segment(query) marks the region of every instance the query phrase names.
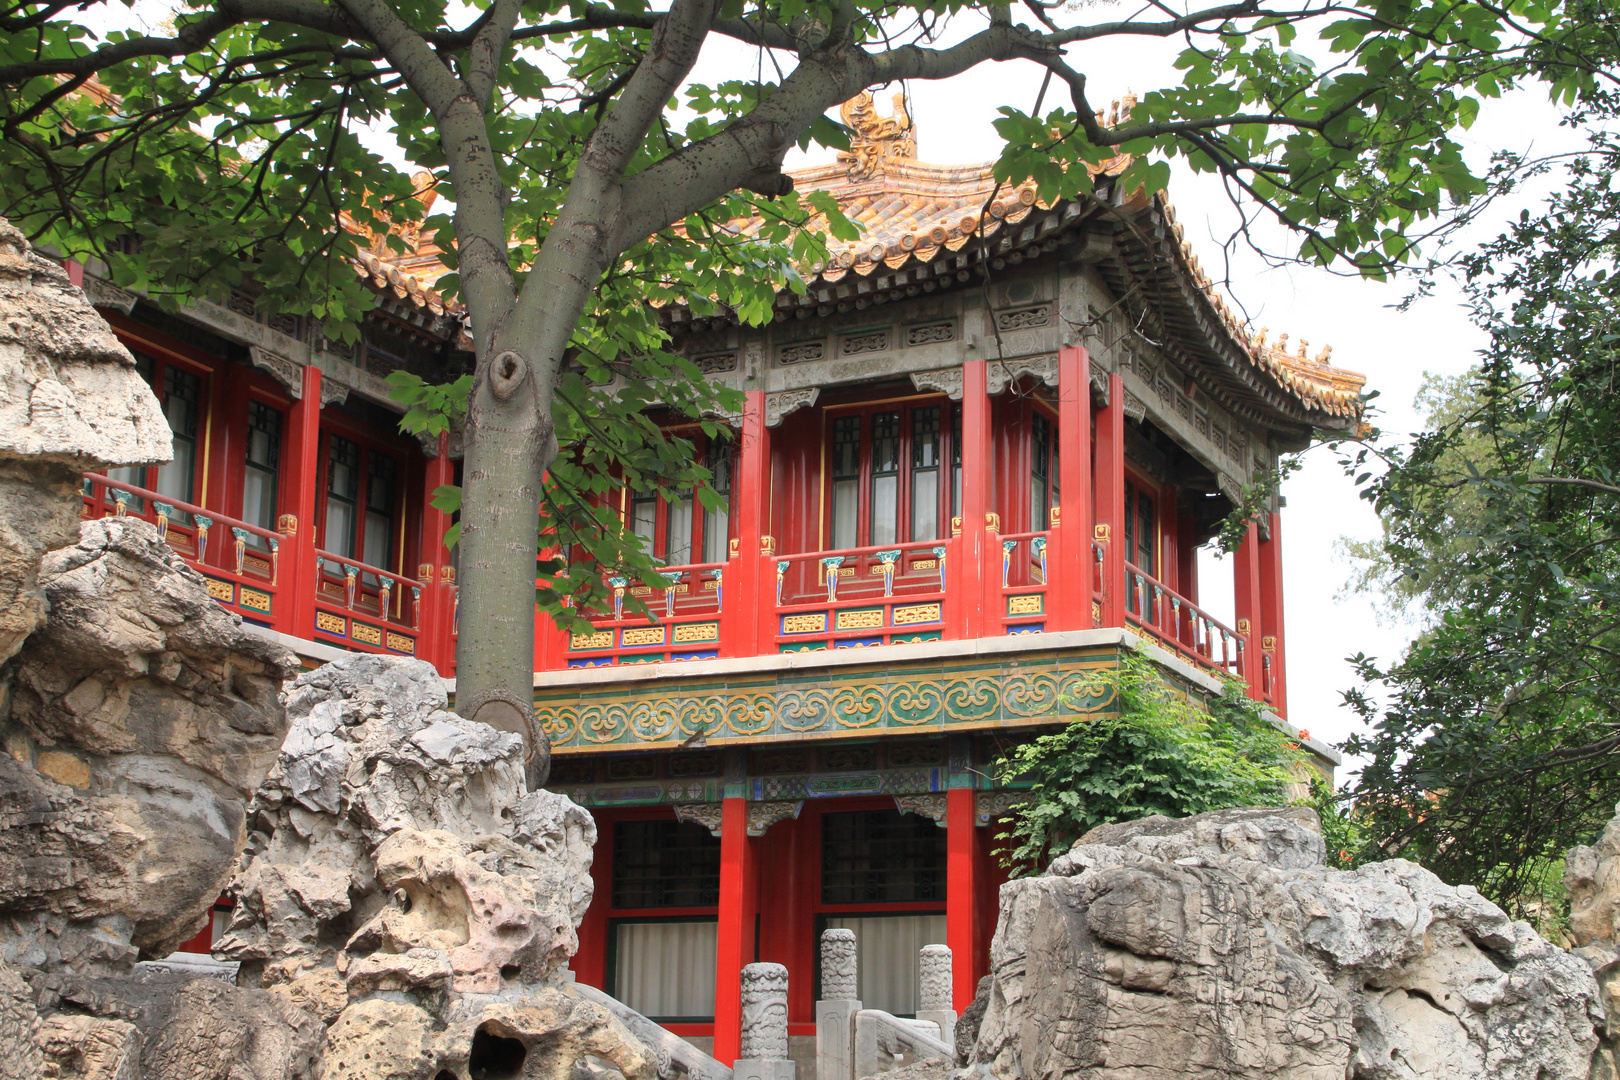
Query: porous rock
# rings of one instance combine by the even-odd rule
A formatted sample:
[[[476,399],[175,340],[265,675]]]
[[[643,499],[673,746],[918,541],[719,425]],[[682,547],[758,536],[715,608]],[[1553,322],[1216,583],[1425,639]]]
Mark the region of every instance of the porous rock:
[[[613,1015],[566,989],[559,974],[577,947],[576,926],[589,904],[595,827],[589,814],[558,793],[526,790],[523,739],[448,712],[444,685],[430,665],[409,659],[356,654],[297,677],[283,693],[290,725],[279,756],[249,806],[251,836],[232,890],[239,901],[215,955],[241,961],[241,981],[304,1006],[331,1022],[323,1062],[327,1080],[359,1076],[422,1080],[490,1075],[479,1055],[504,1060],[500,1075],[565,1078],[585,1056],[608,1061],[629,1080],[652,1080],[657,1060]]]
[[[286,722],[277,692],[298,665],[290,651],[250,634],[208,596],[205,582],[140,520],[114,518],[83,522],[79,542],[45,556],[40,577],[52,614],[12,661],[9,714],[3,718],[7,752],[0,765],[0,957],[23,966],[93,975],[126,973],[139,956],[162,956],[203,928],[212,902],[229,881],[245,839],[245,803],[275,760]]]
[[[1620,806],[1616,807],[1616,817],[1610,821],[1596,844],[1575,846],[1565,855],[1564,887],[1570,907],[1569,923],[1575,954],[1588,964],[1596,978],[1605,1015],[1602,1045],[1595,1056],[1592,1080],[1620,1080]]]
[[[9,658],[44,617],[44,601],[37,582],[38,561],[42,553],[72,542],[78,517],[80,473],[108,467],[166,462],[172,457],[171,434],[155,398],[136,370],[133,358],[59,265],[34,253],[20,231],[0,217],[0,663]]]
[[[1315,814],[1298,808],[1219,811],[1177,821],[1157,817],[1093,830],[1042,874],[1005,884],[991,958],[991,982],[970,1063],[998,1078],[1114,1080],[1271,1076],[1295,1080],[1414,1080],[1419,1077],[1508,1080],[1585,1080],[1602,1015],[1586,965],[1507,917],[1470,887],[1449,887],[1415,864],[1396,859],[1347,872],[1327,869]]]
[[[608,1063],[627,1080],[654,1080],[659,1063],[651,1050],[633,1038],[607,1010],[558,987],[541,987],[517,1000],[464,1000],[441,1020],[418,1006],[393,1000],[373,999],[351,1005],[328,1031],[323,1080],[438,1080],[446,1076],[464,1080],[497,1075],[518,1080],[569,1080],[580,1060],[593,1059]]]

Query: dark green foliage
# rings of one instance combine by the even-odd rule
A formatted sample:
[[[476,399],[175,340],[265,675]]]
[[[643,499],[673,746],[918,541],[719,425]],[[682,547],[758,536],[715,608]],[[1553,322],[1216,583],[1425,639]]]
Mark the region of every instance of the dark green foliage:
[[[1326,851],[1326,863],[1331,869],[1352,870],[1362,862],[1361,853],[1366,849],[1367,843],[1363,821],[1353,806],[1347,793],[1335,790],[1327,781],[1319,777],[1312,777],[1308,797],[1297,800],[1294,804],[1315,810],[1319,818]]]
[[[1410,594],[1431,604],[1429,627],[1404,656],[1388,666],[1364,655],[1353,658],[1370,689],[1347,695],[1372,727],[1345,747],[1371,760],[1356,785],[1357,808],[1366,818],[1369,854],[1413,857],[1450,882],[1470,882],[1507,907],[1538,903],[1547,869],[1568,847],[1599,832],[1620,795],[1620,379],[1620,279],[1612,271],[1620,251],[1620,196],[1610,180],[1620,162],[1620,141],[1599,130],[1587,155],[1567,166],[1567,182],[1539,213],[1525,212],[1507,232],[1463,261],[1475,321],[1492,335],[1480,365],[1447,397],[1438,422],[1405,453],[1385,452],[1391,467],[1366,487],[1385,523],[1384,565],[1415,584]],[[1591,118],[1606,123],[1614,114],[1606,107]],[[1347,464],[1358,471],[1366,451]]]
[[[1287,735],[1261,717],[1258,705],[1244,695],[1241,686],[1229,683],[1223,695],[1208,700],[1171,689],[1161,669],[1144,659],[1128,655],[1118,668],[1102,670],[1086,678],[1080,697],[1113,691],[1118,712],[1077,722],[1012,749],[995,766],[1000,779],[1033,781],[1029,798],[1013,811],[1004,858],[1015,874],[1041,868],[1093,827],[1157,814],[1175,818],[1236,806],[1282,805],[1301,753]]]

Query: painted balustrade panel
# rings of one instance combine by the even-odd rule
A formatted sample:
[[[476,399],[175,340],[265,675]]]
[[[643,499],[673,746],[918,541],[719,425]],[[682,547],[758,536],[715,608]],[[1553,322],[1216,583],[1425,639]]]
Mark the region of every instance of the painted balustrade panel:
[[[1133,564],[1125,562],[1126,616],[1131,627],[1144,631],[1160,643],[1187,659],[1218,674],[1248,678],[1245,634],[1223,623]]]
[[[283,574],[284,544],[291,538],[216,512],[98,474],[85,475],[81,509],[81,518],[128,517],[151,522],[165,543],[203,576],[210,596],[226,608],[240,614],[244,619],[285,633],[297,634],[285,616],[286,599],[292,584]]]
[[[362,651],[411,656],[417,655],[425,628],[423,624],[424,592],[432,583],[407,578],[359,561],[316,549],[312,586],[315,590],[315,620],[313,639]]]
[[[817,651],[829,648],[851,648],[938,640],[945,635],[947,612],[947,568],[951,544],[930,540],[885,546],[781,555],[770,560],[775,602],[771,652]]]
[[[726,589],[735,573],[735,563],[709,563],[667,567],[660,572],[662,580],[643,582],[612,574],[604,579],[611,595],[609,611],[586,610],[581,613],[591,624],[590,629],[561,632],[547,618],[536,632],[550,635],[554,646],[552,667],[580,668],[714,658],[719,655],[722,621],[727,618]]]

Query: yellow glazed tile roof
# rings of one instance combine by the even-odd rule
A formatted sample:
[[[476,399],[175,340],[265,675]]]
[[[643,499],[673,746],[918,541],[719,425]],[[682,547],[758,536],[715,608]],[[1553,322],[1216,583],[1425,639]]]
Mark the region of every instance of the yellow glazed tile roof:
[[[891,117],[880,114],[865,91],[842,107],[843,122],[852,130],[851,150],[839,153],[836,162],[791,172],[797,190],[830,192],[862,233],[854,243],[830,243],[827,261],[802,268],[809,291],[803,298],[784,291],[778,302],[780,319],[787,309],[825,305],[830,289],[841,296],[856,282],[862,293],[892,300],[917,293],[919,280],[929,292],[941,283],[969,281],[966,265],[987,262],[996,270],[1056,248],[1060,229],[1076,227],[1103,206],[1097,198],[1043,206],[1032,184],[1010,187],[996,183],[992,165],[936,165],[916,159],[915,131],[899,94]],[[1130,216],[1135,223],[1115,238],[1133,249],[1120,259],[1154,271],[1154,301],[1163,318],[1206,361],[1223,365],[1252,386],[1272,387],[1304,410],[1308,421],[1338,427],[1360,423],[1365,376],[1330,365],[1331,346],[1311,356],[1303,338],[1290,347],[1287,333],[1272,341],[1266,329],[1253,334],[1202,270],[1166,197],[1135,192],[1114,200],[1114,216]],[[390,230],[407,244],[409,255],[391,252],[385,239],[346,223],[368,241],[354,268],[382,294],[438,315],[460,316],[461,306],[446,301],[430,284],[445,272],[432,232],[420,228],[436,196],[430,173],[418,174],[422,215]],[[1087,169],[1101,178],[1117,177],[1131,161],[1123,154]],[[1130,98],[1098,119],[1109,125],[1129,116]],[[756,228],[757,221],[734,222],[740,233]]]

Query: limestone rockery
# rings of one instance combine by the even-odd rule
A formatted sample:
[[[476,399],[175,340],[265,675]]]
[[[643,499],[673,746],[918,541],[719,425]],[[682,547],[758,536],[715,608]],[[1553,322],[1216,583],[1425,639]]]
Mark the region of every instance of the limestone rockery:
[[[957,1032],[963,1065],[995,1080],[1172,1080],[1283,1077],[1293,1080],[1564,1080],[1587,1078],[1604,1018],[1588,965],[1511,919],[1472,888],[1447,886],[1426,870],[1398,858],[1347,872],[1328,869],[1314,811],[1253,809],[1215,812],[1183,820],[1152,818],[1093,830],[1042,874],[1006,884],[987,977]]]

